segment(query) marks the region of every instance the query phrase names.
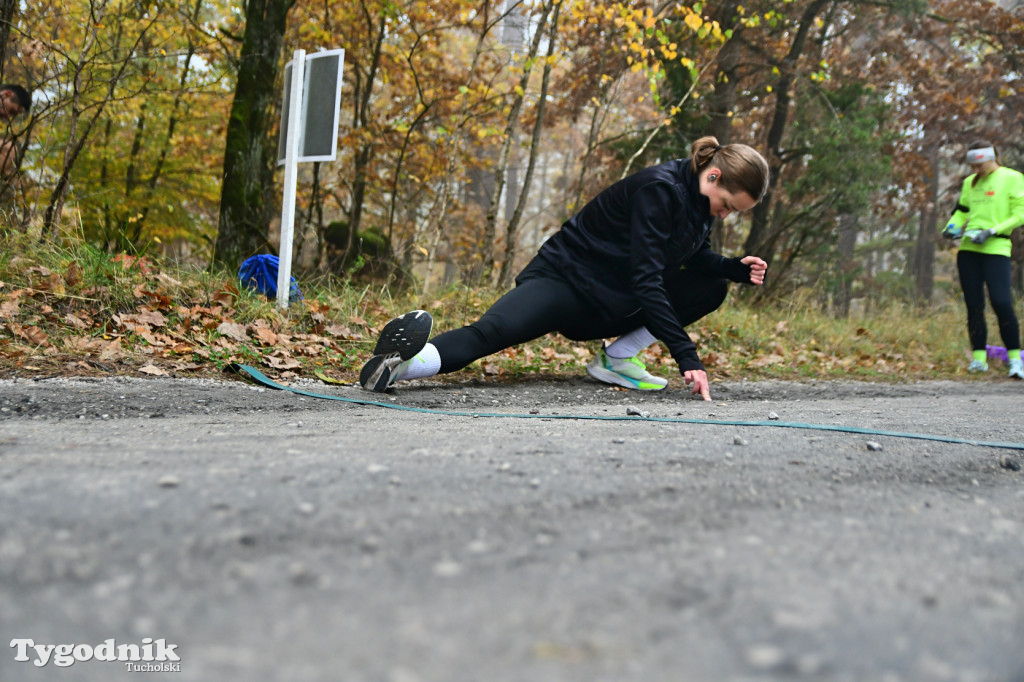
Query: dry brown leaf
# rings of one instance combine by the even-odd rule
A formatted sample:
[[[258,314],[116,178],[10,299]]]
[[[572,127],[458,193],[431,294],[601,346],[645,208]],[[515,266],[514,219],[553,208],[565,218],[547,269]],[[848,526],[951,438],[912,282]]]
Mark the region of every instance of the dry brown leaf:
[[[785,358],[783,356],[773,353],[760,356],[749,362],[750,366],[761,368],[768,366],[776,365],[785,362]]]
[[[99,360],[104,361],[119,360],[123,358],[124,354],[120,338],[118,338],[104,343],[102,349],[99,355]]]
[[[230,283],[225,285],[225,289],[218,292],[213,296],[214,300],[221,304],[228,305],[234,302],[237,295],[237,290]]]
[[[0,303],[0,318],[13,318],[19,313],[20,307],[17,300],[10,300]]]
[[[167,321],[163,314],[157,311],[144,310],[134,317],[138,323],[154,327],[166,327]]]
[[[263,360],[264,364],[276,369],[295,369],[301,367],[301,363],[291,358],[284,358],[272,356],[266,356]]]
[[[140,368],[138,371],[145,374],[156,376],[170,376],[167,372],[159,368],[152,364],[149,364]]]
[[[336,324],[333,324],[326,327],[323,332],[329,335],[348,340],[352,340],[361,338],[361,334],[355,333],[348,326]]]
[[[173,340],[168,336],[164,334],[154,333],[148,331],[144,331],[138,334],[152,346],[165,346],[173,343]]]
[[[216,331],[221,334],[229,337],[238,341],[243,341],[247,340],[247,326],[236,323],[222,322],[216,327]]]
[[[75,337],[68,337],[64,339],[63,344],[70,351],[87,351],[96,349],[97,347],[98,340],[85,336],[79,336]]]
[[[77,261],[72,261],[69,265],[67,271],[64,276],[65,283],[69,286],[75,286],[81,282],[83,271],[80,265]]]
[[[279,340],[279,336],[268,328],[264,327],[255,328],[253,334],[256,339],[265,345],[270,346],[274,346],[278,344]]]
[[[82,330],[86,329],[90,326],[75,314],[68,313],[62,320],[70,326]],[[0,308],[2,308],[1,304]]]
[[[162,272],[157,275],[157,280],[164,284],[177,287],[183,286],[181,282],[177,280]]]
[[[45,332],[37,326],[25,326],[13,323],[9,323],[8,327],[13,334],[35,345],[40,346],[48,343],[49,339]]]

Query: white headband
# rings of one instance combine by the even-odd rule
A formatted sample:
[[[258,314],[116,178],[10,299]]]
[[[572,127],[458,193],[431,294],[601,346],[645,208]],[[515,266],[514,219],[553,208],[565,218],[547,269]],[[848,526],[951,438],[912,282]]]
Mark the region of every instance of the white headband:
[[[967,164],[980,164],[990,161],[994,161],[996,157],[994,148],[992,146],[968,150],[966,157]]]

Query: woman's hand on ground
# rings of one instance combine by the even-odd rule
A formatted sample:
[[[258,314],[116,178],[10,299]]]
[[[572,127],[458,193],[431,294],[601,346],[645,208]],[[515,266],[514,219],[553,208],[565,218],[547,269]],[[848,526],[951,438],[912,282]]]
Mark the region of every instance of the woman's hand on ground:
[[[684,382],[688,387],[692,382],[692,395],[700,394],[705,401],[711,400],[707,375],[704,370],[688,370],[683,373]]]

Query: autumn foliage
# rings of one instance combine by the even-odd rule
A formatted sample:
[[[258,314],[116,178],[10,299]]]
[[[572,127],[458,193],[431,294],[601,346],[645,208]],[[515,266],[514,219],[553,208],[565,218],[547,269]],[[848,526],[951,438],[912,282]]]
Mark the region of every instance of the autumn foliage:
[[[2,288],[4,347],[25,367],[85,350],[106,367],[141,352],[162,372],[246,358],[287,372],[319,353],[349,372],[357,347],[392,310],[386,303],[358,312],[325,300],[367,292],[431,302],[463,285],[501,292],[547,236],[605,185],[647,164],[687,155],[690,142],[710,132],[723,143],[744,141],[765,153],[772,170],[771,192],[755,210],[716,226],[714,247],[729,255],[757,254],[771,263],[765,288],[736,297],[755,306],[794,302],[841,320],[903,304],[941,316],[955,286],[951,247],[937,236],[957,197],[964,147],[979,138],[993,141],[1005,165],[1023,167],[1022,9],[982,0],[875,3],[860,0],[694,3],[557,0],[325,0],[135,2],[116,0],[41,1],[14,6],[1,34],[0,82],[24,83],[35,92],[32,111],[2,127],[18,150],[17,172],[0,183],[2,227],[22,260]],[[345,48],[346,55],[337,161],[301,167],[293,266],[301,286],[330,292],[285,317],[234,289],[235,252],[212,264],[217,242],[242,251],[276,249],[281,189],[266,152],[276,148],[279,98],[244,98],[254,62],[266,92],[281,92],[281,67],[295,49]],[[239,176],[253,213],[227,233],[222,198],[226,136],[234,116],[260,123],[233,142],[231,164],[254,165]],[[742,342],[744,370],[831,364],[840,372],[851,356],[810,344],[783,352]],[[76,284],[76,266],[41,263],[25,243],[107,256],[104,267],[77,267],[113,279]],[[262,34],[280,57],[264,64],[268,51],[245,40],[248,28],[272,15],[287,20]],[[220,280],[183,296],[169,262]],[[932,371],[900,350],[865,349],[897,371]],[[722,373],[732,372],[735,338],[709,335]],[[499,366],[537,367],[542,355],[528,348]],[[1013,282],[1024,291],[1024,248],[1016,248]],[[543,361],[577,363],[585,353],[569,348]],[[151,257],[127,268],[122,253]],[[139,278],[130,288],[112,285],[128,275]]]

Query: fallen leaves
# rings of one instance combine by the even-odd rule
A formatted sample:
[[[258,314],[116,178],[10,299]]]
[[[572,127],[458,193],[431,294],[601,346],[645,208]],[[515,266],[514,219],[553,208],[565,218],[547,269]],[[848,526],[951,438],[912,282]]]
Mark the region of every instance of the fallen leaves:
[[[223,322],[217,326],[216,331],[220,334],[240,342],[244,341],[248,338],[247,331],[247,326],[230,322]]]
[[[311,301],[285,319],[239,320],[235,307],[239,293],[234,282],[227,282],[215,292],[204,292],[205,305],[188,300],[186,284],[160,271],[151,260],[122,255],[113,258],[128,279],[105,286],[95,280],[95,273],[85,273],[79,261],[71,261],[61,273],[39,265],[19,264],[25,280],[12,288],[7,282],[0,284],[0,357],[5,361],[1,369],[44,371],[41,360],[50,358],[49,370],[61,361],[65,372],[79,373],[95,369],[106,371],[134,371],[150,377],[218,368],[231,363],[255,363],[289,374],[315,358],[321,365],[335,358],[347,361],[350,357],[343,344],[368,338],[361,328],[362,317],[338,320],[328,303]],[[93,282],[85,284],[91,274]]]
[[[47,335],[43,330],[36,326],[27,326],[14,323],[10,323],[6,326],[15,336],[23,339],[35,346],[42,346],[47,344],[49,339]]]

